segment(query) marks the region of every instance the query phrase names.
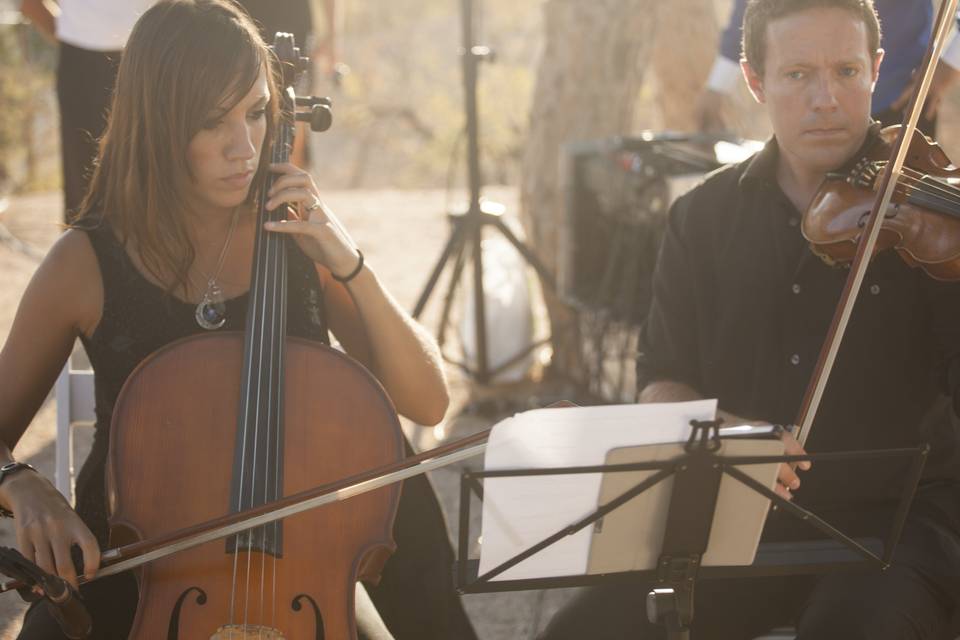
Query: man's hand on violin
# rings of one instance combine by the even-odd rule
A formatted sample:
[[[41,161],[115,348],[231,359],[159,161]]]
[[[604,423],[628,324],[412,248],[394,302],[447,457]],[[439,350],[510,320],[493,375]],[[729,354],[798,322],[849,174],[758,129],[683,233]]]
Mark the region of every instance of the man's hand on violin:
[[[271,171],[278,175],[268,193],[267,209],[271,210],[285,203],[293,205],[293,218],[277,223],[268,223],[264,226],[268,231],[291,234],[305,254],[316,262],[325,266],[336,276],[345,277],[355,269],[358,263],[359,255],[355,244],[331,210],[325,206],[319,196],[319,191],[310,175],[293,164],[271,164]]]
[[[33,562],[46,572],[56,574],[70,582],[74,587],[78,586],[78,578],[71,552],[73,545],[79,546],[83,557],[83,573],[88,577],[92,577],[100,564],[100,550],[95,537],[64,498],[46,478],[34,473],[21,473],[7,479],[3,484],[6,502],[13,513],[19,550],[26,559]]]
[[[811,461],[803,461],[796,463],[787,463],[781,464],[778,474],[778,480],[775,490],[780,496],[788,500],[793,498],[792,492],[799,488],[801,482],[797,471],[808,471],[811,467]],[[783,430],[780,435],[785,445],[784,455],[806,455],[806,451],[789,431]]]
[[[811,464],[808,460],[797,463],[784,463],[780,465],[777,481],[775,488],[776,493],[786,500],[792,500],[792,492],[800,487],[801,482],[797,471],[805,471],[811,469]],[[806,455],[806,451],[789,431],[781,430],[780,436],[785,445],[784,455]],[[770,422],[746,419],[726,411],[720,410],[717,415],[723,420],[724,425],[766,425]]]
[[[933,118],[937,113],[941,103],[947,93],[960,79],[960,71],[942,60],[937,65],[937,66],[930,84],[924,107],[923,115],[928,119]],[[915,73],[912,80],[899,97],[892,103],[891,108],[897,110],[906,108],[916,89],[916,83],[919,78]]]

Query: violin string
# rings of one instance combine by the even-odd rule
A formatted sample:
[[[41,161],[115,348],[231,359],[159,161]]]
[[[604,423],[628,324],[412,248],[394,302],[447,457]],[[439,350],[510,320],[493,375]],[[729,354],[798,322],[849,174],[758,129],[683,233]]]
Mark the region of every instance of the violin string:
[[[927,197],[934,198],[944,205],[953,207],[960,206],[960,194],[955,194],[945,190],[932,187],[926,182],[919,182],[919,187],[913,184],[909,185],[910,191],[921,194]]]
[[[951,185],[942,182],[924,173],[905,167],[901,175],[902,183],[907,184],[918,184],[922,186],[918,187],[912,187],[920,192],[946,200],[955,203],[960,204],[960,189]],[[878,168],[881,169],[886,165],[886,161],[879,161],[873,164]]]
[[[957,189],[947,184],[941,182],[922,172],[917,171],[908,167],[903,167],[901,173],[901,177],[904,181],[917,182],[942,191],[947,194],[955,193]],[[888,163],[887,161],[875,161],[870,165],[879,171],[882,171]],[[930,181],[924,180],[931,177]],[[877,174],[874,179],[880,176]]]
[[[907,176],[906,180],[914,184],[920,184],[919,189],[928,194],[935,194],[944,199],[960,201],[960,190],[953,186],[941,182],[937,179],[913,170],[908,170],[904,172]]]
[[[904,181],[904,187],[903,191],[908,198],[912,196],[924,198],[924,202],[917,202],[921,206],[926,206],[932,208],[939,206],[944,209],[941,213],[952,214],[960,205],[960,198],[954,196],[948,192],[934,188],[926,182],[918,182],[914,179],[908,179]]]

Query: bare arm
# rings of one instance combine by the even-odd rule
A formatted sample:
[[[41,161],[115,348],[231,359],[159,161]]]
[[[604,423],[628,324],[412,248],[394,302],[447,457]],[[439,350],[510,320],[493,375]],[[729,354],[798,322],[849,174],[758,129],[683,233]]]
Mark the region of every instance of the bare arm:
[[[72,231],[65,233],[51,250],[32,279],[21,301],[9,336],[0,354],[0,464],[13,460],[12,451],[42,404],[71,350],[75,337],[82,331],[91,331],[98,321],[102,302],[102,291],[96,259],[86,237],[82,232]],[[84,553],[85,571],[93,573],[99,561],[99,551],[95,539],[66,501],[46,478],[33,472],[22,471],[5,479],[0,486],[0,504],[15,514],[18,545],[23,554],[49,572],[57,573],[74,583],[76,578],[70,555],[70,545],[79,544]]]
[[[330,278],[326,290],[331,328],[348,352],[367,366],[381,381],[400,413],[422,425],[433,425],[442,420],[449,402],[440,353],[434,341],[421,326],[408,315],[382,286],[372,269],[366,266],[352,281],[343,285]]]
[[[265,224],[268,231],[293,235],[301,250],[316,263],[325,282],[331,328],[348,352],[366,365],[380,379],[399,412],[420,424],[433,425],[442,419],[449,402],[439,351],[431,337],[396,302],[367,265],[345,285],[335,280],[330,274],[346,277],[356,269],[359,257],[356,245],[332,211],[321,202],[318,188],[309,174],[291,164],[277,164],[270,169],[279,175],[273,183],[266,206],[271,210],[284,202],[297,205],[302,212],[300,219]]]

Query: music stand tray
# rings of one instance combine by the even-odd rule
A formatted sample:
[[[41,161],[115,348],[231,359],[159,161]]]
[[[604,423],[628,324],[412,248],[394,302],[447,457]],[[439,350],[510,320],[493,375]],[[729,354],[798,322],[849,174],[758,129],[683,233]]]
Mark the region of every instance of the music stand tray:
[[[574,467],[477,471],[465,471],[461,474],[458,553],[455,581],[457,590],[463,594],[583,586],[614,583],[625,584],[656,583],[646,598],[649,620],[666,626],[671,638],[689,638],[693,615],[693,595],[697,579],[800,575],[869,567],[888,568],[901,533],[930,448],[925,445],[919,447],[805,455],[778,455],[728,456],[717,454],[721,441],[718,421],[691,421],[693,429],[681,455],[666,460]],[[471,495],[483,500],[482,478],[493,478],[603,473],[605,487],[610,474],[636,473],[645,471],[640,481],[602,502],[593,512],[559,530],[479,576],[479,561],[469,559]],[[886,540],[851,538],[812,512],[782,498],[741,467],[805,461],[851,461],[891,458],[909,459],[910,465]],[[670,477],[674,481],[663,521],[652,523],[651,528],[662,527],[662,547],[653,551],[657,564],[649,568],[552,577],[495,580],[497,576],[564,538],[597,523]],[[732,566],[701,566],[710,541],[721,481],[726,476],[825,534],[829,539],[810,542],[761,544],[752,563]],[[621,557],[637,557],[632,549],[625,549]],[[622,536],[615,536],[621,545],[626,543]]]

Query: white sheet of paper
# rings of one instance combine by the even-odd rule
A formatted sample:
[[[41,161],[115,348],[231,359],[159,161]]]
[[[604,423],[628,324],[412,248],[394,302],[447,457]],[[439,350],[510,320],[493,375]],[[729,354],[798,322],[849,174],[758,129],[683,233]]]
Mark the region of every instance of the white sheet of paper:
[[[715,419],[717,400],[701,400],[692,402],[539,409],[518,414],[497,424],[490,435],[485,455],[485,470],[494,470],[602,465],[611,448],[684,441],[690,436],[690,420],[710,420]],[[596,509],[602,474],[571,474],[566,475],[494,478],[485,478],[482,520],[482,540],[479,571],[481,575]],[[500,580],[538,578],[585,574],[587,568],[592,528],[588,527],[557,542],[494,578]]]

